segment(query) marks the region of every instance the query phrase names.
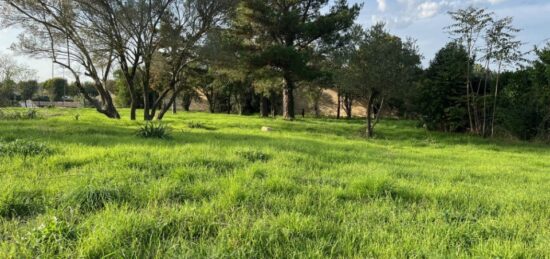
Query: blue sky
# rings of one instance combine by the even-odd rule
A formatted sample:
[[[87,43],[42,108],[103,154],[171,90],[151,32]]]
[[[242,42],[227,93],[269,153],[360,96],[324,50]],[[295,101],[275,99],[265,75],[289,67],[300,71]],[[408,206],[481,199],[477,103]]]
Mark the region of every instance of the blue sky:
[[[411,37],[417,40],[421,52],[424,57],[423,65],[427,66],[435,53],[449,41],[449,36],[444,32],[443,28],[451,23],[447,11],[466,7],[470,5],[487,8],[495,13],[497,17],[513,16],[515,27],[522,29],[517,37],[525,43],[523,49],[528,52],[535,45],[540,45],[550,38],[550,0],[367,0],[363,1],[357,0],[347,0],[352,3],[365,3],[358,22],[365,26],[370,26],[378,21],[386,22],[390,32],[401,37]],[[45,60],[37,60],[14,56],[17,60],[36,70],[41,81],[51,77],[52,72],[51,61]],[[0,53],[16,55],[9,51],[9,47],[17,38],[18,31],[14,29],[0,30]],[[56,68],[54,72],[55,76],[63,76],[63,70]]]

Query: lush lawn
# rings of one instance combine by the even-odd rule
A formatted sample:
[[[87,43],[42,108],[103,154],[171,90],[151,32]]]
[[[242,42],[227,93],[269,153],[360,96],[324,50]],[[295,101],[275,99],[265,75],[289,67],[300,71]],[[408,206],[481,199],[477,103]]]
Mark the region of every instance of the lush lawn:
[[[550,146],[484,140],[468,136],[426,132],[416,127],[414,122],[383,121],[379,126],[377,139],[367,140],[361,137],[362,122],[325,119],[308,119],[292,122],[254,117],[184,113],[165,119],[172,127],[172,138],[167,140],[142,139],[134,135],[139,123],[125,119],[118,121],[105,119],[91,110],[42,110],[40,120],[0,121],[0,140],[6,151],[0,155],[0,257],[145,257],[244,257],[248,258],[311,257],[453,257],[457,256],[504,257],[550,257]],[[22,156],[16,147],[28,146],[41,155]],[[275,131],[262,133],[261,126],[271,126]]]

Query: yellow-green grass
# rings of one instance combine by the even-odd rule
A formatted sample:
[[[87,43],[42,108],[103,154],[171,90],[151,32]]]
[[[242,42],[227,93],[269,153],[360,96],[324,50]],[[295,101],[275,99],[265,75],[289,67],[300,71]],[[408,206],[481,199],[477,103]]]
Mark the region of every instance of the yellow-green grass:
[[[290,122],[279,119],[198,113],[183,113],[167,116],[166,121],[172,129],[170,139],[144,139],[135,135],[140,123],[128,120],[128,111],[123,111],[123,120],[110,120],[91,110],[39,110],[40,119],[0,121],[0,143],[7,144],[19,139],[45,145],[50,152],[39,155],[0,155],[0,258],[41,257],[157,257],[303,258],[330,257],[352,258],[379,257],[550,257],[550,146],[525,143],[483,139],[466,135],[427,132],[409,121],[381,121],[374,139],[362,138],[363,121],[306,118]],[[261,126],[273,127],[271,132],[260,131]]]

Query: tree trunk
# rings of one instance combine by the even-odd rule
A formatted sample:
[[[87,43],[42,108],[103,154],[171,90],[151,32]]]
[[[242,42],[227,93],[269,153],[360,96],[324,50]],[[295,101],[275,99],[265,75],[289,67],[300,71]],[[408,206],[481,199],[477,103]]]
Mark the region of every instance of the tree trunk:
[[[190,110],[191,102],[192,104],[192,99],[190,95],[188,94],[184,94],[182,102],[182,104],[184,111],[188,112]]]
[[[133,96],[130,104],[130,119],[132,120],[136,120],[136,114],[137,106],[135,101],[132,99],[134,99]]]
[[[367,102],[366,117],[367,125],[366,130],[366,134],[368,138],[372,138],[374,133],[373,130],[372,115],[373,105],[374,95],[372,94],[370,94]]]
[[[294,83],[291,78],[290,74],[287,71],[284,76],[285,82],[285,86],[283,90],[283,115],[284,119],[289,120],[294,120],[295,118],[294,96],[293,95],[294,87]]]
[[[468,55],[467,66],[466,85],[466,102],[469,120],[470,133],[474,131],[474,126],[472,116],[470,101],[470,89],[471,85],[470,74],[470,69],[471,65],[470,63],[470,59],[472,52],[470,44],[468,46]]]
[[[496,116],[497,105],[497,101],[499,86],[499,82],[501,66],[501,65],[500,61],[498,67],[495,89],[493,104],[493,111],[491,123],[491,137],[494,137],[494,127]]]
[[[261,112],[261,116],[264,117],[268,117],[269,115],[269,99],[267,97],[263,96],[261,98],[260,108]]]
[[[346,118],[349,119],[353,118],[352,117],[352,106],[353,102],[351,98],[349,96],[345,96],[344,99],[344,106],[346,114]]]
[[[337,93],[337,109],[336,113],[337,111],[336,118],[339,119],[340,119],[341,113],[341,95],[339,90]]]
[[[373,124],[373,127],[377,126],[376,125],[380,120],[380,116],[382,112],[384,104],[384,102],[385,98],[383,96],[382,99],[375,115],[375,120]]]
[[[174,101],[172,103],[172,113],[175,114],[177,113],[177,96],[174,96]],[[174,93],[178,92],[176,91],[176,87],[173,87],[172,89],[173,93]]]
[[[107,107],[101,111],[97,110],[100,112],[106,115],[107,117],[115,119],[120,119],[120,116],[118,112],[115,107],[111,104],[107,105]]]

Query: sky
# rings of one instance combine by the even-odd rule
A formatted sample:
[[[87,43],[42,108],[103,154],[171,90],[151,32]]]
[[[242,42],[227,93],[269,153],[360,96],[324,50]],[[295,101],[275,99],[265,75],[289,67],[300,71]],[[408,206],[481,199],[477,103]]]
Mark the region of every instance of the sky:
[[[422,64],[426,68],[437,51],[443,47],[450,39],[444,28],[452,23],[448,11],[470,6],[483,7],[495,13],[497,18],[512,16],[516,27],[522,30],[517,37],[524,43],[523,50],[526,52],[532,49],[534,45],[543,45],[550,37],[550,0],[363,0],[347,0],[351,3],[364,3],[363,8],[357,22],[367,27],[377,22],[385,22],[389,31],[394,34],[403,38],[409,37],[415,39],[424,58]],[[39,60],[17,55],[9,50],[10,45],[17,40],[18,29],[0,29],[0,53],[11,55],[20,62],[35,70],[40,80],[46,80],[52,76],[52,65],[50,60]],[[62,77],[64,73],[61,68],[54,68],[54,76]]]

